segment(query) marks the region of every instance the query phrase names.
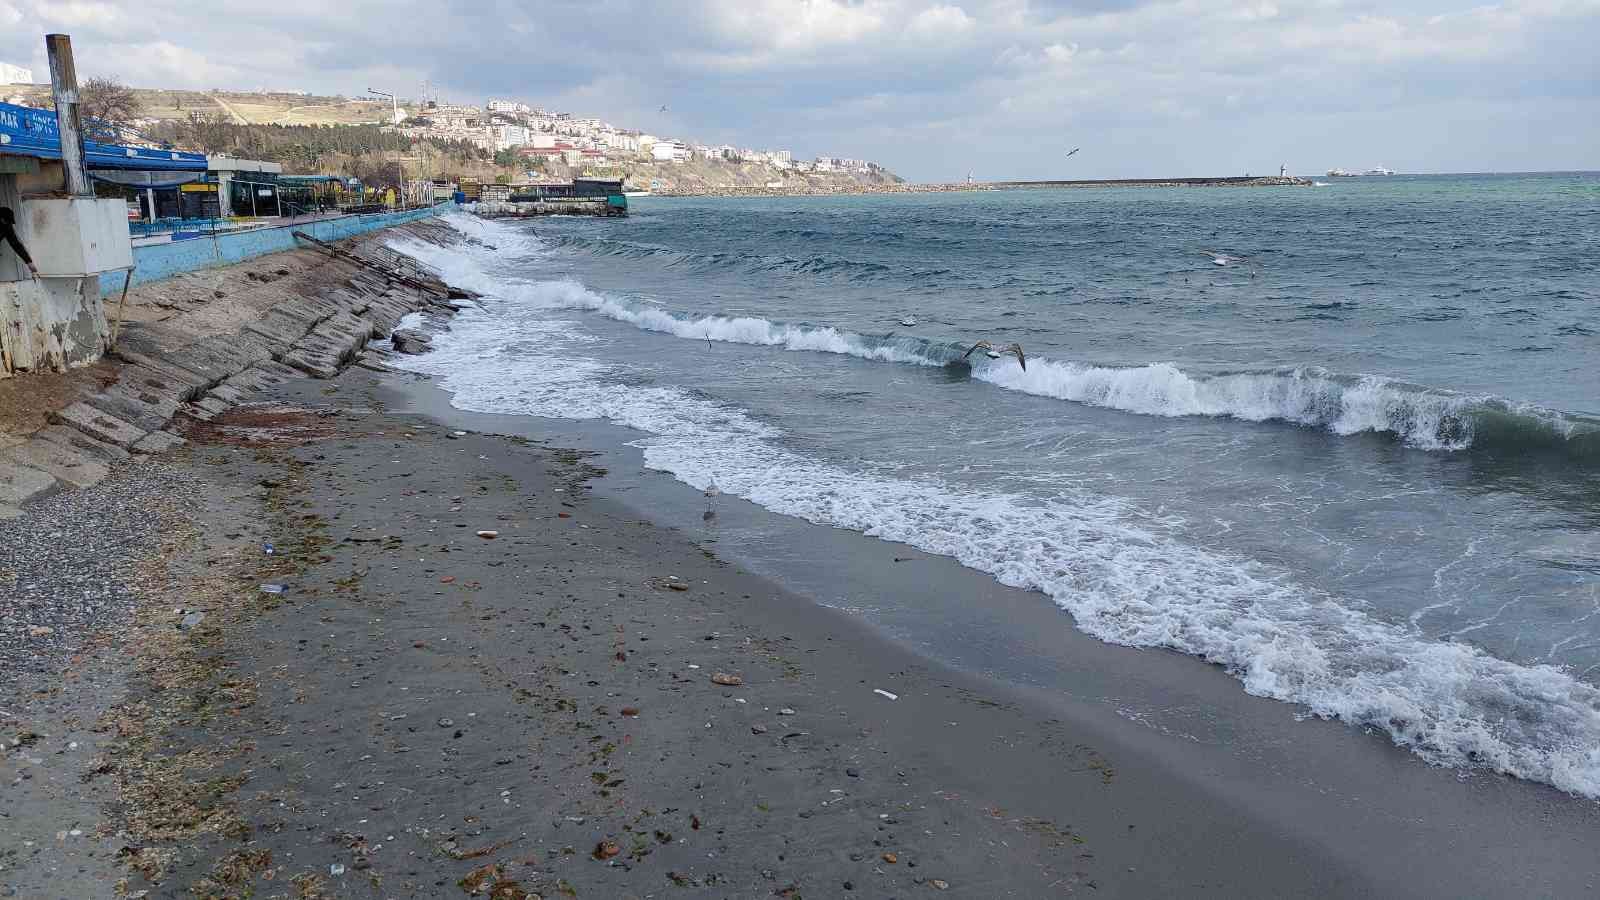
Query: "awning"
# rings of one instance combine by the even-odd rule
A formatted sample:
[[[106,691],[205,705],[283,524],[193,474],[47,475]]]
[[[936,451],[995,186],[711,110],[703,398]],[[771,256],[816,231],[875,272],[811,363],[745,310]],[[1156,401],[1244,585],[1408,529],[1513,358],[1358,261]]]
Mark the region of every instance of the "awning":
[[[14,155],[45,159],[61,159],[61,146],[56,114],[52,111],[35,109],[0,103],[0,155]],[[175,171],[207,171],[206,157],[202,154],[84,141],[85,167],[103,170]]]
[[[159,189],[176,187],[196,181],[204,177],[204,172],[157,171],[149,170],[114,170],[101,169],[89,171],[89,175],[93,180],[143,189]]]

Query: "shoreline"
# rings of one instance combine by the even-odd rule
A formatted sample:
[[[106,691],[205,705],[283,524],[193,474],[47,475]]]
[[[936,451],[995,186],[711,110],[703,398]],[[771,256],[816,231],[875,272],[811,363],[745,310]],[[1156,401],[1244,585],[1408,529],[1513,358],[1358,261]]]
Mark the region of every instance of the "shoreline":
[[[1151,814],[1167,821],[1161,840],[1121,859],[1152,876],[1151,858],[1186,847],[1156,884],[1135,879],[1126,896],[1172,896],[1190,865],[1249,846],[1245,831],[1291,842],[1315,860],[1299,860],[1319,885],[1304,896],[1436,897],[1585,895],[1600,886],[1600,867],[1588,849],[1600,840],[1600,804],[1512,776],[1432,766],[1379,735],[1305,714],[1301,707],[1247,694],[1223,668],[1175,651],[1113,646],[1075,629],[1069,615],[1036,592],[999,585],[991,576],[948,559],[848,530],[805,523],[736,498],[720,497],[715,533],[700,527],[704,498],[664,472],[645,469],[635,433],[616,425],[459,410],[451,405],[449,392],[424,375],[409,375],[414,384],[394,394],[395,407],[459,429],[548,440],[590,454],[609,471],[593,490],[661,526],[706,540],[702,547],[781,585],[804,604],[923,660],[925,666],[967,675],[1037,719],[1049,721],[1116,761],[1119,778],[1140,777]],[[1216,884],[1216,896],[1298,896],[1292,887],[1235,879]],[[895,609],[892,603],[862,606],[857,598],[908,592],[919,609]],[[1200,847],[1193,835],[1215,828],[1232,834],[1225,848]],[[1348,871],[1351,882],[1339,885],[1329,869]]]

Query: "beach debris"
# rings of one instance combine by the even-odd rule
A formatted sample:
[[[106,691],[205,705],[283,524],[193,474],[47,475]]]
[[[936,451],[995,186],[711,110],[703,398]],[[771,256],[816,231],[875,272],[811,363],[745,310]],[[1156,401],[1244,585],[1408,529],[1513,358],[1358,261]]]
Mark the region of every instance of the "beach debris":
[[[759,724],[750,726],[753,734],[764,734],[768,732],[767,726]]]
[[[565,519],[567,518],[571,518],[571,514],[564,512],[559,512],[557,517]]]
[[[178,628],[183,629],[190,629],[196,626],[204,619],[204,612],[189,612],[179,621]]]
[[[874,689],[874,693],[878,694],[892,701],[898,700],[898,695],[894,693],[881,689]]]
[[[275,554],[275,548],[273,544],[269,543],[265,543],[262,545],[264,554],[270,556]]]
[[[263,593],[272,594],[284,594],[287,588],[282,584],[270,583],[261,585],[260,589]]]
[[[623,707],[620,711],[620,715],[627,717],[637,717],[640,715],[640,711],[637,707]]]
[[[741,676],[734,674],[730,674],[719,671],[712,675],[710,680],[716,684],[726,686],[739,686],[743,684],[743,680]]]
[[[784,707],[779,710],[779,715],[789,716],[796,714],[796,710],[792,708],[788,707]]]
[[[680,583],[672,582],[666,586],[671,590],[683,592],[689,590],[688,586]]]
[[[894,864],[898,863],[898,855],[892,852],[884,852],[881,857],[884,862],[890,864]]]
[[[977,350],[983,349],[987,357],[991,359],[998,359],[1003,355],[1009,353],[1015,355],[1024,371],[1026,370],[1026,358],[1023,349],[1019,343],[1012,342],[997,351],[988,340],[979,340],[962,355],[964,360]]]
[[[336,877],[344,875],[347,867],[341,863],[335,863],[330,865],[329,870],[331,875]]]
[[[929,883],[936,889],[941,890],[947,890],[949,887],[949,883],[942,879],[931,879]]]
[[[35,637],[42,637],[54,634],[55,628],[48,626],[29,626],[28,631],[29,635]]]
[[[458,430],[450,432],[446,435],[448,439],[459,439],[467,435],[467,432]]]
[[[845,770],[846,776],[854,778],[860,778],[860,770],[854,767],[850,767]]]
[[[607,839],[599,842],[593,852],[594,858],[598,860],[608,860],[618,855],[621,851],[620,846],[614,841]]]
[[[475,534],[479,537],[488,540],[496,539],[500,533],[496,530],[478,530]]]
[[[454,722],[453,719],[446,717],[442,717],[437,720],[438,727],[446,728],[454,726]]]
[[[899,324],[904,327],[915,327],[918,323],[917,319],[912,315],[908,315],[903,317],[899,320]]]

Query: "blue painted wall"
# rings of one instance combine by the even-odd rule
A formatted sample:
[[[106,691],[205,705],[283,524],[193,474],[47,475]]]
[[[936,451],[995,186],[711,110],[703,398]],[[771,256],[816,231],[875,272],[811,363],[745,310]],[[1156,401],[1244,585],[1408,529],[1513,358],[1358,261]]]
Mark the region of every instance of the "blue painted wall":
[[[133,248],[135,266],[131,284],[138,285],[190,271],[229,265],[264,255],[295,249],[305,245],[293,236],[294,231],[302,231],[324,241],[333,241],[437,215],[440,207],[399,212],[358,215],[230,233]],[[100,286],[102,297],[120,294],[126,277],[124,272],[111,272],[101,275]]]

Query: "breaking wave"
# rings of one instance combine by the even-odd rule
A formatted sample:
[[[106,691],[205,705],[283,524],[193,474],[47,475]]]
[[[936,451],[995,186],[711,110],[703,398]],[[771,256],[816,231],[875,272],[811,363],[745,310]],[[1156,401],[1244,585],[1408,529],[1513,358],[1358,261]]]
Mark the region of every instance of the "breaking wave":
[[[1600,691],[1554,666],[1512,664],[1466,644],[1433,640],[1259,564],[1190,545],[1130,515],[1123,500],[1069,490],[1047,499],[979,492],[932,477],[907,478],[865,467],[826,463],[787,448],[780,430],[742,411],[669,386],[627,384],[624,374],[583,356],[571,323],[555,310],[592,310],[647,328],[698,340],[738,341],[929,365],[950,365],[956,348],[909,337],[871,338],[827,328],[722,317],[682,318],[613,301],[569,282],[512,282],[485,272],[471,252],[407,246],[454,284],[488,294],[483,308],[463,309],[429,355],[398,359],[396,365],[439,377],[459,408],[488,412],[608,420],[639,431],[646,464],[699,489],[712,485],[779,513],[911,545],[991,574],[1003,584],[1041,591],[1072,616],[1078,628],[1102,640],[1127,646],[1172,648],[1223,666],[1252,694],[1301,704],[1317,715],[1374,729],[1433,763],[1486,769],[1546,783],[1581,796],[1600,797]],[[1440,424],[1464,408],[1441,401],[1388,398],[1415,389],[1321,376],[1263,373],[1199,380],[1170,368],[1106,369],[1045,360],[1032,361],[1027,372],[981,360],[973,373],[1003,386],[1170,415],[1215,414],[1314,421],[1331,428],[1401,427],[1439,440]]]
[[[1168,417],[1205,416],[1256,422],[1281,422],[1349,435],[1366,432],[1390,435],[1409,446],[1423,450],[1458,451],[1470,448],[1555,453],[1600,465],[1600,422],[1492,397],[1469,395],[1414,385],[1375,375],[1345,375],[1314,367],[1198,374],[1167,363],[1122,367],[1031,357],[1026,371],[1009,358],[995,363],[980,355],[964,358],[967,346],[901,334],[863,334],[824,325],[776,322],[760,317],[680,314],[649,303],[637,303],[593,291],[574,281],[544,281],[522,285],[516,299],[546,308],[588,310],[642,329],[687,339],[779,347],[787,350],[831,353],[878,361],[930,366],[970,365],[974,377],[1008,390],[1143,415]]]

